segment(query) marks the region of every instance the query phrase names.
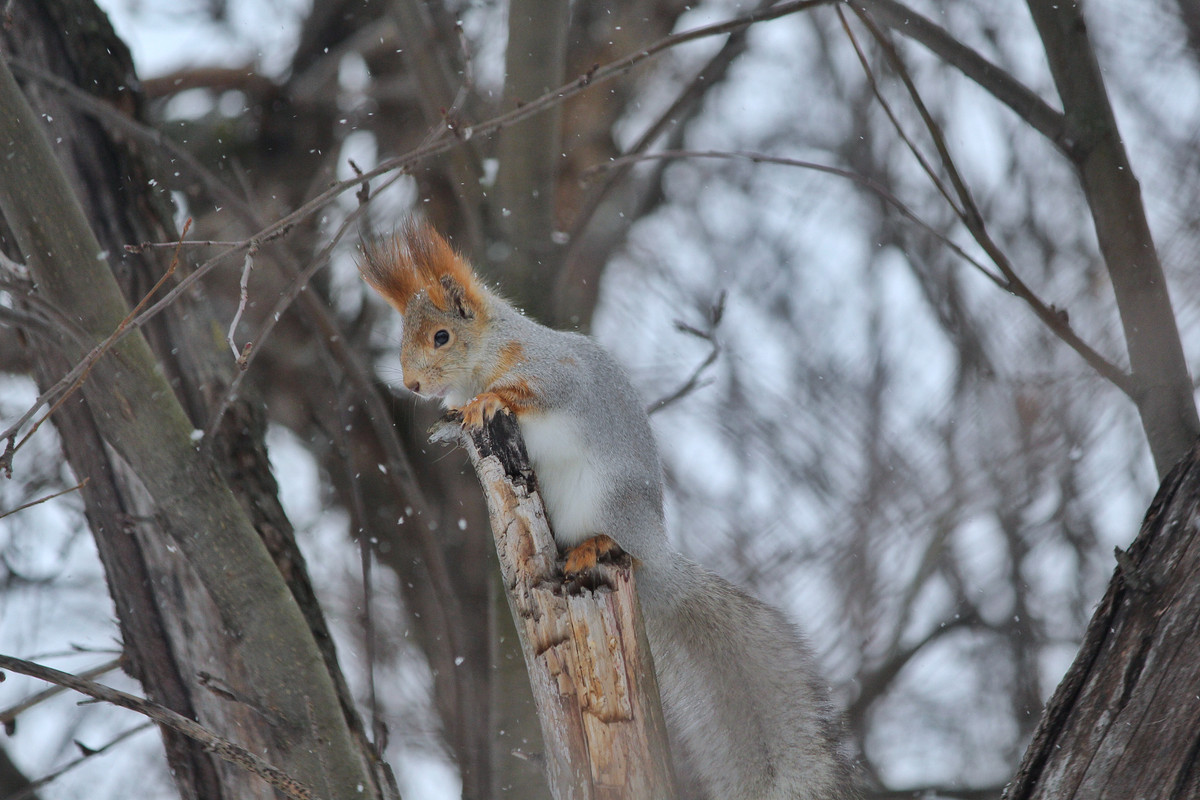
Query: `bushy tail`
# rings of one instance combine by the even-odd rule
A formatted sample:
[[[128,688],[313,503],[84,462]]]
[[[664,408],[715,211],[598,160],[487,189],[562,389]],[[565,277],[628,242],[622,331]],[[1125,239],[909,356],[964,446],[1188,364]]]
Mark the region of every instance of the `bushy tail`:
[[[825,688],[817,676],[800,633],[780,613],[693,562],[679,557],[672,569],[639,570],[639,591],[678,771],[693,774],[710,800],[849,800],[857,796],[851,788],[849,761],[840,750],[838,733]]]

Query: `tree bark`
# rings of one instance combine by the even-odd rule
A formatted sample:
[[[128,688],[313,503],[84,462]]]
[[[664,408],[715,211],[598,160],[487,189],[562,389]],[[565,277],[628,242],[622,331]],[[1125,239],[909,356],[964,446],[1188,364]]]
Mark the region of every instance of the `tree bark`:
[[[434,440],[459,442],[465,447],[483,486],[510,607],[517,626],[546,744],[545,767],[555,800],[571,798],[652,798],[670,800],[677,795],[651,653],[636,597],[631,560],[626,555],[616,564],[600,564],[601,577],[595,590],[564,585],[557,563],[557,551],[515,418],[504,412],[479,431],[465,433],[454,423],[442,426]]]
[[[1196,590],[1196,576],[1200,574],[1200,445],[1199,441],[1165,479],[1146,516],[1139,535],[1127,552],[1117,551],[1118,568],[1088,628],[1080,651],[1047,707],[1017,775],[1004,796],[1009,800],[1032,800],[1039,798],[1098,800],[1148,797],[1175,800],[1200,796],[1200,646],[1200,594]]]
[[[237,437],[217,448],[217,464],[205,463],[190,439],[206,409],[205,394],[214,389],[201,357],[158,360],[139,331],[116,343],[111,354],[97,362],[82,392],[55,415],[75,474],[93,479],[83,495],[118,610],[131,667],[152,698],[262,753],[292,775],[327,794],[377,794],[375,775],[314,602],[301,613],[297,599],[279,572],[286,567],[294,591],[304,588],[303,567],[273,492],[262,449]],[[131,240],[126,221],[155,215],[155,199],[103,174],[76,179],[106,242],[99,244],[37,121],[51,124],[57,115],[33,113],[5,67],[0,73],[5,112],[0,135],[11,156],[0,168],[0,202],[11,239],[20,247],[43,296],[77,324],[77,330],[38,350],[37,370],[43,387],[116,329],[129,309],[107,263],[111,258],[128,289],[137,297],[139,276],[120,248]],[[131,68],[109,83],[123,49],[91,3],[26,4],[10,4],[6,51],[20,45],[47,57],[42,63],[84,72],[93,87],[113,89],[119,107],[130,113],[136,106]],[[167,733],[167,751],[184,797],[272,796],[261,782],[216,764],[199,748]],[[111,151],[89,159],[88,131],[57,117],[57,145],[71,170],[108,170],[129,162]],[[198,342],[188,325],[155,324],[149,334],[165,350],[191,352]],[[240,696],[234,703],[198,685],[196,672],[219,663],[219,682]],[[235,497],[213,466],[244,479]],[[261,429],[238,417],[248,436]],[[180,406],[168,378],[190,408]],[[105,35],[98,50],[87,47]]]
[[[527,315],[546,323],[553,317],[551,288],[561,246],[553,241],[556,208],[555,189],[562,158],[562,104],[498,132],[497,154],[499,166],[489,214],[493,230],[505,255],[497,260],[506,290]],[[511,106],[533,99],[563,83],[571,4],[563,0],[516,0],[509,5],[509,40],[506,52],[505,103]]]

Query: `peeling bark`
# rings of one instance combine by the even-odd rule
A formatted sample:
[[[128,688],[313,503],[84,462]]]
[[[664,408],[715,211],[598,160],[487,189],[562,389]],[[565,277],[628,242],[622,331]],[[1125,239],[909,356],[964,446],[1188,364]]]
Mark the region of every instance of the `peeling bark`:
[[[516,621],[546,744],[545,768],[555,800],[570,798],[674,798],[675,788],[657,682],[635,590],[631,559],[627,555],[615,564],[603,564],[596,589],[565,586],[557,562],[557,552],[515,418],[502,413],[481,430],[465,434],[454,423],[439,428],[434,440],[460,442],[466,449],[483,485],[510,608]]]

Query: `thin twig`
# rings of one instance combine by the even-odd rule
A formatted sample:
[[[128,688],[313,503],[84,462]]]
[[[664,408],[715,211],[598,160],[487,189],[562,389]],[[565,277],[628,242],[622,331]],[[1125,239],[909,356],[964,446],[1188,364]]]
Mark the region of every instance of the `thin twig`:
[[[0,655],[0,670],[8,670],[59,685],[104,702],[131,710],[197,742],[207,751],[264,779],[273,787],[294,800],[313,800],[314,795],[311,789],[246,749],[215,734],[199,724],[161,705],[65,672],[10,656]]]
[[[86,486],[91,478],[85,477],[81,482],[74,486],[26,503],[4,512],[0,513],[0,519],[1,519],[26,509],[46,502],[71,492],[79,490]]]
[[[28,421],[42,404],[59,392],[63,392],[46,413],[40,418],[11,450],[7,449],[1,461],[11,467],[12,456],[29,440],[45,421],[51,417],[60,406],[82,386],[96,362],[131,329],[139,312],[144,308],[151,298],[175,272],[179,262],[178,248],[167,270],[129,313],[121,321],[113,332],[49,390],[41,395],[35,403],[16,423],[0,435],[4,438],[14,436],[21,426]],[[190,217],[186,222],[180,236],[180,242],[185,236],[191,224]]]
[[[102,754],[113,747],[134,735],[153,728],[153,722],[144,722],[117,735],[106,743],[96,748],[84,745],[76,739],[75,743],[82,754],[50,773],[30,782],[30,784],[12,794],[6,795],[3,800],[23,800],[30,797],[40,788],[52,782],[64,774],[80,765],[89,759]]]
[[[148,249],[164,248],[193,247],[233,247],[241,245],[241,241],[197,240],[187,240],[189,241],[153,242],[148,241],[137,244],[128,244],[124,246],[125,251],[132,254],[139,254]]]
[[[1000,275],[993,271],[923,219],[886,188],[871,178],[852,171],[815,162],[775,156],[751,151],[704,151],[676,150],[633,155],[620,158],[594,166],[589,171],[605,170],[633,161],[657,159],[704,158],[733,159],[743,159],[756,163],[766,163],[803,168],[847,179],[872,192],[894,208],[905,217],[941,242],[1000,288],[1009,290],[1008,282]]]
[[[724,79],[730,64],[746,49],[746,30],[742,29],[730,35],[720,50],[698,71],[670,105],[622,155],[644,153],[670,129],[672,132],[665,145],[667,149],[677,149],[685,122],[696,112],[705,93]],[[584,272],[583,268],[589,259],[577,259],[576,255],[586,239],[584,234],[604,202],[632,168],[631,162],[624,167],[611,171],[603,184],[589,193],[571,224],[566,251],[562,255],[563,271],[556,282],[559,287],[578,285],[595,285],[597,274]],[[660,162],[659,173],[649,177],[644,185],[653,186],[658,184],[659,176],[667,164]],[[761,0],[759,8],[769,5],[772,0]],[[635,216],[627,213],[625,219],[630,220]]]
[[[702,374],[718,359],[722,348],[715,331],[722,320],[727,296],[726,292],[722,291],[710,309],[706,327],[702,330],[677,320],[674,324],[678,330],[708,342],[711,349],[707,356],[693,371],[689,378],[673,392],[651,403],[647,409],[647,414],[653,414],[684,398],[699,387]]]
[[[960,218],[975,240],[988,255],[1004,277],[1009,291],[1024,301],[1050,330],[1077,353],[1102,376],[1137,403],[1139,390],[1132,376],[1108,360],[1079,337],[1070,326],[1062,309],[1045,304],[1019,276],[1003,251],[987,231],[985,221],[951,155],[941,128],[924,103],[906,66],[892,43],[871,17],[859,8],[855,11],[878,43],[903,83],[932,140],[961,205]]]
[[[240,370],[215,408],[205,429],[201,447],[203,451],[210,448],[224,414],[237,396],[243,379],[266,339],[287,310],[306,289],[310,280],[326,263],[333,249],[340,241],[350,227],[368,207],[360,204],[348,214],[332,237],[307,267],[293,281],[286,291],[281,294],[272,311],[266,318],[252,339],[246,344],[239,362]],[[388,178],[380,188],[381,192],[403,176],[402,172]]]
[[[1051,106],[1035,92],[1024,85],[1011,75],[956,39],[932,21],[911,8],[895,0],[849,0],[849,5],[857,11],[866,10],[877,21],[925,47],[947,64],[959,71],[1013,111],[1024,121],[1064,152],[1073,145],[1067,138],[1065,114]]]
[[[835,9],[842,27],[854,50],[872,93],[888,118],[897,134],[917,161],[922,169],[957,217],[962,218],[964,213],[956,203],[954,198],[925,156],[909,136],[883,94],[865,53],[860,46],[840,6]]]
[[[240,353],[235,340],[235,333],[248,302],[248,288],[250,276],[254,266],[254,257],[257,252],[257,246],[251,246],[245,254],[242,274],[239,283],[239,302],[228,331],[227,340],[231,348],[239,370],[244,371],[247,367],[247,361],[250,351],[251,345],[249,341]]]
[[[8,735],[12,736],[16,720],[19,715],[45,701],[67,690],[62,686],[53,686],[36,693],[14,705],[0,711],[0,725]],[[123,662],[123,657],[118,657],[80,673],[78,677],[89,680],[99,677],[121,666]]]
[[[376,753],[381,759],[387,747],[387,728],[380,714],[375,672],[377,650],[373,604],[373,547],[368,532],[368,512],[361,481],[357,477],[351,449],[348,445],[346,432],[351,429],[350,413],[354,408],[354,400],[346,390],[337,391],[339,428],[329,432],[331,443],[345,473],[350,495],[350,515],[353,532],[359,548],[362,591],[362,611],[365,679],[367,686],[367,699],[372,743]],[[336,379],[337,367],[328,351],[322,350],[322,357],[331,379]]]

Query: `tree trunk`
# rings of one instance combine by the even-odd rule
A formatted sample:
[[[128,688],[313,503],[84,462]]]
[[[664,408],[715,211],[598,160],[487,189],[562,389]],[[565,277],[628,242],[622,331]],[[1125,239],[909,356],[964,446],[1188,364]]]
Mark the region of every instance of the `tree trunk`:
[[[669,800],[677,796],[655,673],[633,581],[632,560],[626,555],[616,564],[601,564],[599,585],[594,589],[565,586],[556,562],[558,554],[515,418],[504,412],[478,431],[465,433],[453,422],[440,428],[434,439],[461,443],[466,448],[483,487],[511,611],[516,622],[546,745],[545,768],[555,800],[637,800],[642,797]]]
[[[114,598],[130,669],[151,698],[254,750],[324,794],[349,796],[360,785],[377,797],[374,757],[361,733],[286,518],[279,506],[261,442],[261,416],[244,404],[233,410],[207,465],[191,441],[191,430],[204,427],[211,400],[223,391],[226,377],[200,313],[193,295],[113,347],[113,354],[98,360],[82,391],[58,411],[54,418],[75,474],[90,479],[83,498]],[[155,194],[137,152],[30,84],[39,112],[33,112],[3,68],[4,140],[11,156],[0,168],[0,205],[4,209],[7,245],[23,254],[43,296],[71,321],[56,341],[34,340],[35,371],[44,389],[114,330],[128,311],[128,298],[141,298],[166,265],[158,257],[126,255],[124,243],[174,238],[166,196]],[[91,1],[10,4],[4,33],[5,55],[88,87],[124,113],[135,115],[138,105],[128,54]],[[262,781],[215,761],[193,742],[164,732],[169,761],[183,797],[273,797]],[[199,671],[212,671],[219,694],[201,685]],[[39,120],[52,127],[55,151],[47,144]]]
[[[1018,773],[1004,796],[1009,800],[1032,800],[1039,798],[1094,800],[1140,798],[1180,799],[1200,797],[1200,626],[1200,593],[1195,590],[1200,569],[1200,441],[1165,479],[1145,518],[1139,535],[1127,552],[1117,551],[1118,566],[1105,596],[1090,623],[1078,656],[1048,705]]]

